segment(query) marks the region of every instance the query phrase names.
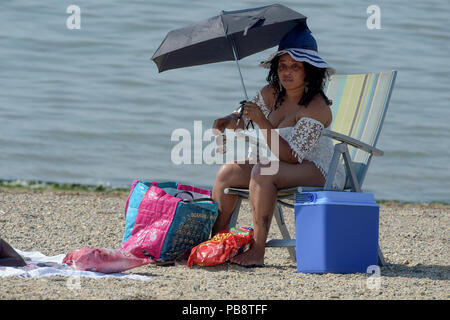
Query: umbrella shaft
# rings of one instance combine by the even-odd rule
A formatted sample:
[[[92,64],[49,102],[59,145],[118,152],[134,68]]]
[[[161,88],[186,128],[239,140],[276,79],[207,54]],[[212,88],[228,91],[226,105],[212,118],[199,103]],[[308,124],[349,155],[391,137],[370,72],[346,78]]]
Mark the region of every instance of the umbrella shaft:
[[[233,40],[231,37],[231,43],[234,56],[238,69],[241,81],[242,86],[244,91],[245,100],[248,100],[248,97],[244,83],[243,78],[238,61],[237,54],[236,55],[235,45]]]

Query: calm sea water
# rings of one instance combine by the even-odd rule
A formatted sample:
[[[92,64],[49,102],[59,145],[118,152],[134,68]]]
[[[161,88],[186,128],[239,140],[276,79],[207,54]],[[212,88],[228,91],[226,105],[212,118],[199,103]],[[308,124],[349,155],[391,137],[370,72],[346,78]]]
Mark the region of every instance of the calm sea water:
[[[169,31],[218,14],[222,10],[235,10],[272,4],[264,1],[232,0],[226,2],[173,0],[169,1],[69,0],[1,0],[0,8],[0,180],[17,179],[89,184],[106,183],[116,186],[128,186],[133,179],[156,180],[174,180],[205,186],[212,186],[219,165],[174,165],[169,154],[176,143],[171,140],[171,133],[178,128],[185,128],[193,132],[194,120],[202,120],[204,129],[211,127],[213,120],[234,110],[243,96],[235,62],[227,62],[167,71],[160,74],[150,58]],[[318,42],[321,56],[342,73],[398,70],[398,76],[383,130],[377,146],[385,151],[385,155],[374,159],[365,182],[365,191],[375,193],[376,199],[392,199],[408,201],[450,201],[450,58],[450,44],[449,5],[447,0],[417,1],[315,1],[282,1],[278,2],[307,15],[309,25]],[[275,50],[270,49],[239,61],[249,95],[264,85],[266,70],[257,67],[258,62]],[[81,30],[71,30],[66,27],[67,7],[74,4],[81,8]],[[381,29],[369,30],[366,24],[369,5],[378,5],[381,11]]]

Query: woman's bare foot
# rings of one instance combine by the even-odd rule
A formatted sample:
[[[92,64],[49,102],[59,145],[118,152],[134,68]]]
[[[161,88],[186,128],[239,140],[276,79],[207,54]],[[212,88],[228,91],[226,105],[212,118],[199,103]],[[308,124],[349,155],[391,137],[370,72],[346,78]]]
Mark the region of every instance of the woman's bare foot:
[[[263,247],[262,249],[255,246],[252,246],[250,249],[243,253],[239,254],[235,256],[230,259],[231,262],[245,267],[256,266],[263,266],[264,264],[264,258],[265,248]]]

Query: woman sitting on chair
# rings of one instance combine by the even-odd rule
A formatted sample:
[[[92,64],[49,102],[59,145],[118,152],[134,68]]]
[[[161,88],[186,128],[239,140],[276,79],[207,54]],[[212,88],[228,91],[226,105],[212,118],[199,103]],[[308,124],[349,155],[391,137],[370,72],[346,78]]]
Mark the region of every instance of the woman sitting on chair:
[[[264,264],[265,245],[277,198],[277,189],[299,186],[324,186],[334,149],[331,138],[320,135],[323,129],[329,127],[332,121],[331,103],[323,92],[324,83],[331,69],[317,54],[317,44],[309,30],[296,27],[286,34],[280,42],[277,52],[271,55],[268,60],[261,63],[262,67],[271,68],[267,78],[268,84],[260,90],[252,102],[245,102],[242,122],[238,120],[238,112],[216,120],[212,128],[222,132],[226,129],[242,129],[251,120],[259,126],[270,149],[276,157],[278,171],[274,174],[263,174],[264,169],[273,164],[251,161],[255,156],[252,150],[244,163],[226,163],[218,170],[211,198],[219,202],[219,214],[213,229],[213,235],[227,228],[239,196],[224,193],[225,188],[248,188],[252,211],[254,234],[254,242],[249,250],[232,258],[231,262],[245,266],[260,266]],[[339,163],[332,185],[333,189],[342,189],[345,182],[345,174],[343,166]],[[278,141],[278,148],[272,146],[270,141]]]

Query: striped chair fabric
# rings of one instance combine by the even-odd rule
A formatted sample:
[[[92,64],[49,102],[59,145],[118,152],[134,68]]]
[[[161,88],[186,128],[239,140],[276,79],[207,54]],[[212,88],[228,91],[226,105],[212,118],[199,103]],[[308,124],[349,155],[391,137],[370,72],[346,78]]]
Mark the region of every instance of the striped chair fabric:
[[[389,72],[360,74],[342,75],[333,75],[327,85],[325,92],[328,98],[333,101],[332,109],[333,119],[331,130],[345,135],[367,144],[375,148],[386,113],[391,91],[396,75],[396,71]],[[349,146],[350,155],[355,164],[355,170],[357,174],[360,185],[362,185],[371,156],[368,152],[351,146]],[[346,188],[350,187],[347,180]]]

